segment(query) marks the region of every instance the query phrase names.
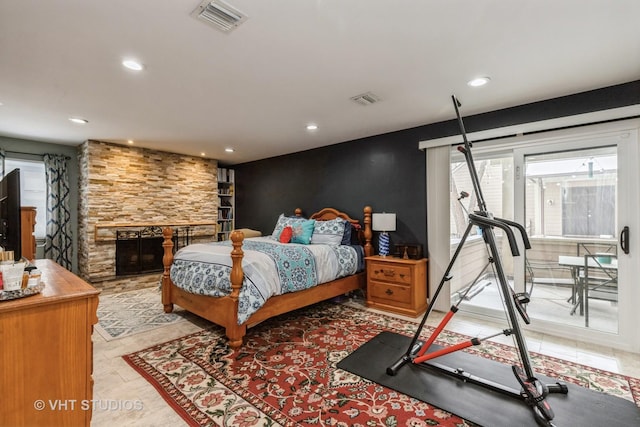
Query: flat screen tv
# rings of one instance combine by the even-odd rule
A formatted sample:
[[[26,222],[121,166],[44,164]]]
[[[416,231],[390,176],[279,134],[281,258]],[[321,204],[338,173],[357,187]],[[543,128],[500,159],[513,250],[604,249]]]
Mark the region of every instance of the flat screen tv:
[[[20,185],[20,169],[14,169],[5,176],[0,182],[0,245],[6,251],[14,251],[14,259],[18,261],[21,257],[21,218]]]

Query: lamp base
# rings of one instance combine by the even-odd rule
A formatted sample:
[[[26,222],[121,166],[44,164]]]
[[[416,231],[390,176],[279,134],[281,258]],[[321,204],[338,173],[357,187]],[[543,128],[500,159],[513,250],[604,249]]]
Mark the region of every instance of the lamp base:
[[[390,243],[389,234],[385,232],[382,232],[379,236],[379,255],[384,257],[388,255],[389,253],[389,249]]]

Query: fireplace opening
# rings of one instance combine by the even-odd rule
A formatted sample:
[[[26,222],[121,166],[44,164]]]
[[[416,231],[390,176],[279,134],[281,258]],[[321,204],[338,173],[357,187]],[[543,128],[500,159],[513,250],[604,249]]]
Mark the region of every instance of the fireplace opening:
[[[116,230],[116,276],[133,275],[164,271],[162,259],[164,254],[162,228],[158,226],[152,226],[136,229]],[[174,251],[183,246],[189,244],[190,234],[189,226],[174,230],[173,240]]]

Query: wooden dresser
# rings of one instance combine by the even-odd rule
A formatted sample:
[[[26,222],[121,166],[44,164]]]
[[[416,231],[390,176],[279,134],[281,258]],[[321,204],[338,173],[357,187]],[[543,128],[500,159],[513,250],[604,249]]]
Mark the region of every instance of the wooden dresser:
[[[36,208],[34,207],[23,206],[21,209],[21,247],[22,257],[33,261],[36,257],[36,240],[34,235],[36,220]]]
[[[415,260],[399,258],[388,256],[372,256],[366,257],[367,271],[367,306],[415,317],[424,312],[427,306],[427,258]]]
[[[80,278],[50,260],[39,260],[34,263],[41,271],[45,287],[41,294],[0,302],[0,426],[89,426],[91,418],[91,401],[93,394],[93,345],[91,337],[93,326],[97,321],[98,291]]]

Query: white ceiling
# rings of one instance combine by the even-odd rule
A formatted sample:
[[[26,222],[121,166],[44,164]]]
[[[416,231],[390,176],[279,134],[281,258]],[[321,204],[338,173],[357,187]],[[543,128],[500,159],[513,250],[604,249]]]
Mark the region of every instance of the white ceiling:
[[[131,138],[137,146],[219,159],[236,164],[455,118],[450,95],[455,94],[463,101],[462,115],[470,115],[640,79],[640,1],[636,0],[260,0],[225,0],[248,16],[247,21],[227,35],[189,16],[200,0],[0,0],[0,125],[0,136],[75,145],[89,139],[124,143]],[[366,107],[354,103],[350,97],[369,91],[381,97],[381,102]],[[137,57],[147,68],[136,74],[120,66],[124,57]],[[467,87],[466,81],[482,75],[491,76],[491,84],[481,88]],[[67,121],[70,116],[85,117],[90,123],[80,126]],[[311,133],[304,129],[309,122],[318,123],[319,129]],[[234,147],[235,153],[224,153],[224,147]]]

